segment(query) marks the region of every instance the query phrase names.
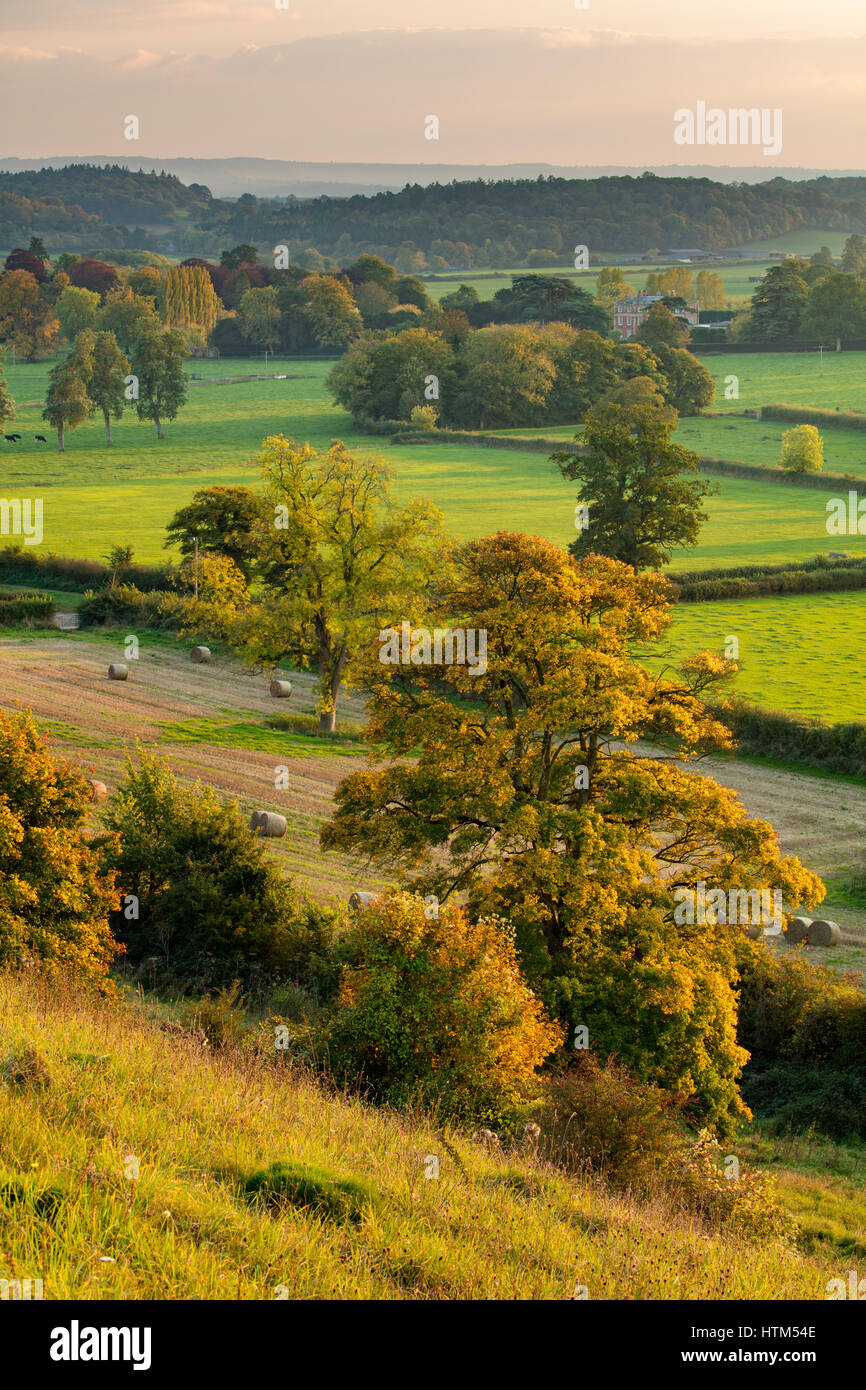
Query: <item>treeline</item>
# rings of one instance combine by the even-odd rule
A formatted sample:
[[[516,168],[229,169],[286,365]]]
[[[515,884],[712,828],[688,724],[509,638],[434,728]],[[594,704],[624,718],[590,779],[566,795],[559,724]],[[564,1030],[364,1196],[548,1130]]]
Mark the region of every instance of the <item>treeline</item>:
[[[866,429],[866,414],[848,410],[835,410],[778,403],[772,403],[761,408],[761,418],[783,422],[804,423],[826,428],[844,428],[862,431]]]
[[[739,752],[754,756],[767,757],[800,764],[822,771],[861,778],[866,776],[866,723],[856,722],[829,724],[820,719],[770,710],[735,699],[730,705],[715,708],[712,713],[733,732]]]
[[[648,173],[638,177],[618,176],[587,180],[541,177],[535,180],[469,181],[427,186],[409,185],[399,192],[313,200],[280,205],[248,195],[235,206],[226,224],[222,207],[210,206],[203,225],[219,225],[230,234],[263,242],[290,239],[342,258],[366,249],[389,259],[404,255],[423,258],[408,269],[441,268],[438,262],[463,267],[514,266],[533,251],[548,257],[547,264],[573,265],[574,245],[621,253],[696,246],[712,251],[805,228],[852,228],[866,219],[866,196],[862,180],[838,180],[830,192],[817,180],[791,182],[780,178],[756,185],[724,185],[708,179],[662,178]]]
[[[866,339],[866,236],[853,234],[848,237],[841,257],[836,260],[825,246],[809,260],[791,257],[768,270],[753,293],[749,309],[735,316],[726,333],[726,341],[763,344],[811,342],[841,349],[843,343]]]
[[[849,591],[866,587],[866,561],[853,561],[834,563],[819,559],[804,565],[779,566],[774,571],[761,574],[754,578],[735,576],[700,579],[684,584],[674,580],[677,601],[688,602],[805,593]]]
[[[102,166],[84,163],[73,163],[63,167],[0,173],[0,193],[10,193],[29,198],[59,200],[64,204],[111,222],[152,224],[169,222],[179,215],[195,218],[203,213],[211,199],[210,191],[201,184],[185,185],[177,176],[163,172],[133,171],[120,164]]]
[[[45,587],[72,592],[81,592],[109,583],[114,572],[113,568],[99,561],[59,556],[52,552],[36,553],[17,544],[0,548],[0,583],[7,585],[21,585],[32,588]],[[173,587],[173,575],[170,567],[148,567],[127,561],[123,567],[124,578],[143,592],[164,591]]]

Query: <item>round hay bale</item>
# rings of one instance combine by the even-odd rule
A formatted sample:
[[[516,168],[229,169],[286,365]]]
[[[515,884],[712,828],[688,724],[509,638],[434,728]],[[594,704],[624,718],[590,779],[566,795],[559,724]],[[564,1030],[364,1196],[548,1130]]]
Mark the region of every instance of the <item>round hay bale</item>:
[[[785,932],[785,940],[793,945],[808,940],[809,932],[813,920],[802,916],[794,916],[789,919]]]
[[[251,831],[256,832],[263,817],[264,817],[265,813],[258,811],[254,811],[250,819],[249,827]]]
[[[756,924],[749,924],[745,929],[747,937],[752,940],[757,940],[762,937],[764,929],[762,925],[758,923]]]
[[[210,649],[204,646],[196,646],[190,650],[190,658],[192,662],[199,664],[206,664],[211,662],[211,653]]]
[[[272,679],[270,683],[270,693],[273,698],[288,698],[292,695],[292,683],[286,680]]]
[[[348,900],[348,904],[350,912],[355,913],[377,901],[380,895],[368,891],[354,890]]]
[[[99,802],[104,801],[107,797],[107,787],[103,782],[92,779],[88,779],[88,784],[91,790],[90,799],[93,802]]]
[[[128,667],[126,663],[111,663],[108,668],[108,676],[110,680],[125,681],[128,677]]]
[[[811,946],[818,947],[829,947],[841,944],[841,929],[836,922],[823,919],[814,919],[809,926],[808,941]]]
[[[268,812],[260,812],[257,832],[260,837],[275,838],[281,838],[287,833],[287,822],[286,818],[276,813]]]

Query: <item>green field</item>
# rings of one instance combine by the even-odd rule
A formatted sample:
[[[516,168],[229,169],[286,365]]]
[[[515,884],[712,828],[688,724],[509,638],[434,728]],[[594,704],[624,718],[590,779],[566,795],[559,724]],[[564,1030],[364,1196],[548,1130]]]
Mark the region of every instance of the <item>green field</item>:
[[[583,288],[593,295],[601,267],[594,267],[590,270],[582,271],[558,268],[546,268],[540,271],[511,270],[476,272],[471,271],[425,282],[429,295],[438,302],[444,295],[452,293],[462,284],[472,285],[482,300],[491,299],[498,290],[510,286],[512,274],[540,273],[573,278]],[[706,265],[696,262],[689,266],[695,276],[702,269],[708,269],[723,279],[730,303],[737,305],[743,304],[751,296],[756,283],[773,263],[765,259],[757,259],[733,265]],[[671,268],[672,262],[620,266],[627,281],[638,291],[644,289],[648,274],[662,272]]]
[[[866,677],[862,663],[866,640],[866,600],[862,592],[804,595],[678,605],[667,637],[672,654],[679,656],[702,648],[721,652],[729,635],[738,638],[741,669],[730,688],[760,705],[840,722],[866,719]]]
[[[816,349],[787,353],[697,354],[716,382],[716,397],[711,410],[736,412],[777,403],[866,412],[866,352],[824,350],[822,362]],[[725,378],[730,375],[738,377],[739,399],[724,400]]]

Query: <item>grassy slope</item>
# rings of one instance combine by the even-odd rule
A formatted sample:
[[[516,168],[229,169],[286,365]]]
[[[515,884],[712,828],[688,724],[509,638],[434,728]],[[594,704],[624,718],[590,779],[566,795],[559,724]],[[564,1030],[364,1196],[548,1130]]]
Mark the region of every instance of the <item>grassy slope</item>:
[[[48,1299],[271,1299],[282,1284],[291,1298],[569,1299],[581,1283],[593,1299],[823,1299],[827,1279],[844,1273],[844,1258],[835,1246],[806,1255],[709,1236],[661,1205],[642,1209],[544,1169],[530,1157],[491,1157],[465,1139],[343,1099],[326,1098],[311,1082],[270,1060],[243,1061],[158,1031],[135,999],[120,1012],[0,976],[0,1022],[7,1056],[30,1045],[48,1065],[48,1083],[10,1086],[0,1111],[3,1180],[22,1183],[21,1200],[0,1202],[0,1277],[43,1277]],[[331,1176],[368,1183],[375,1204],[356,1225],[289,1206],[272,1213],[249,1206],[234,1183],[277,1160],[316,1166]],[[424,1180],[424,1159],[431,1153],[440,1156],[439,1180]],[[123,1176],[128,1154],[139,1160],[137,1182]],[[53,1214],[46,1208],[46,1188],[57,1193]]]

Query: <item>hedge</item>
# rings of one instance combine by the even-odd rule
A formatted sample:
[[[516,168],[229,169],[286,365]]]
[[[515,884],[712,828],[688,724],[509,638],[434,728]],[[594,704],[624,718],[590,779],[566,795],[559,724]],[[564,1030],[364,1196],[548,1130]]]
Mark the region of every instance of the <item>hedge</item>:
[[[712,707],[712,713],[732,731],[740,753],[773,757],[827,772],[862,778],[866,777],[866,722],[830,724],[820,719],[767,709],[736,699],[722,707]]]
[[[0,595],[0,627],[12,627],[24,624],[36,626],[48,626],[52,625],[55,608],[54,600],[46,595]]]
[[[755,578],[740,576],[728,576],[702,579],[686,584],[673,577],[676,601],[691,602],[788,594],[849,591],[866,588],[866,561],[846,562],[786,568],[783,572],[766,574]]]
[[[783,422],[804,423],[827,428],[847,428],[860,431],[866,431],[866,414],[857,412],[806,407],[781,403],[773,403],[761,407],[761,418]]]
[[[0,547],[0,581],[36,587],[42,585],[66,591],[82,592],[110,581],[112,571],[100,561],[58,556],[52,552],[36,554],[20,545]],[[173,581],[173,573],[170,566],[159,568],[135,565],[123,568],[123,579],[146,592],[171,589]]]

